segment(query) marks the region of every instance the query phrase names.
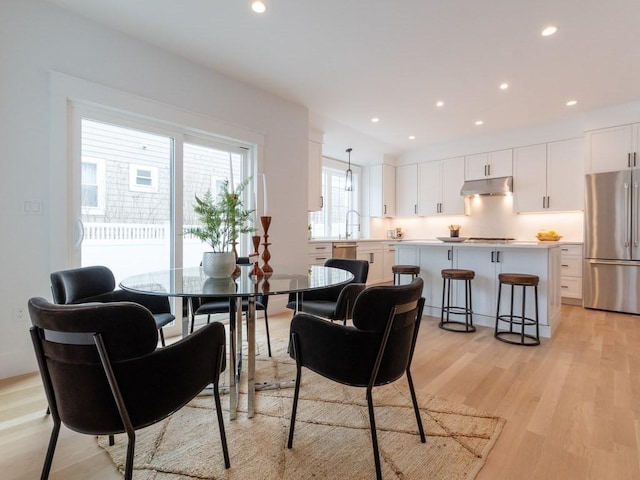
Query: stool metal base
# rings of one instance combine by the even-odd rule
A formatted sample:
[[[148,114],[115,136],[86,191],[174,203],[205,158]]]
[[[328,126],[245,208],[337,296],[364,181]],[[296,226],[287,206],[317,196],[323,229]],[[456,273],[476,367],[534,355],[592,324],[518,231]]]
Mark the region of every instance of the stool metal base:
[[[476,331],[476,327],[473,324],[473,315],[471,293],[471,286],[470,279],[464,279],[465,285],[465,306],[451,306],[451,278],[443,278],[443,293],[442,302],[441,317],[438,327],[444,330],[461,333],[471,333]],[[457,315],[464,316],[464,321],[458,320],[451,320],[449,315]],[[447,303],[445,304],[445,298]]]
[[[538,297],[537,284],[518,284],[503,282],[499,282],[497,310],[494,337],[502,342],[522,346],[535,346],[540,345],[539,332],[539,326]],[[500,314],[500,303],[503,283],[505,285],[511,285],[510,314]],[[526,286],[534,286],[534,294],[535,318],[525,317],[526,305]],[[521,315],[514,315],[514,291],[516,286],[522,286],[522,294]],[[525,333],[526,326],[535,327],[535,335]],[[509,330],[499,330],[500,321],[508,325]],[[516,331],[513,330],[516,325]]]

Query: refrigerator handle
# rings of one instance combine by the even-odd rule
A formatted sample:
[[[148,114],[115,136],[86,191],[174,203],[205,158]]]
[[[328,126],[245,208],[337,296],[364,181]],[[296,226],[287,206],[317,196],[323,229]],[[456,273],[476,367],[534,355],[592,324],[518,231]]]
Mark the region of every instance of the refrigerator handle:
[[[624,213],[624,218],[628,220],[625,221],[625,227],[624,246],[629,248],[630,240],[630,234],[629,230],[630,228],[629,221],[631,213],[630,212],[630,198],[629,185],[626,181],[624,184],[625,193],[624,198],[625,198]]]
[[[634,216],[633,223],[634,232],[633,233],[633,241],[634,247],[638,247],[639,237],[639,227],[637,219],[638,219],[639,195],[638,182],[634,180],[632,196],[633,194],[633,202],[632,211]]]

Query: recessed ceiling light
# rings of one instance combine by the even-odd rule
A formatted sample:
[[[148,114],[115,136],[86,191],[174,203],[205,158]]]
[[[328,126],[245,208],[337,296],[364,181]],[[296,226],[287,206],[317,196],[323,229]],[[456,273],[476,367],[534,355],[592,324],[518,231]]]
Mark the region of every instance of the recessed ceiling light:
[[[415,135],[411,135],[407,138],[410,140],[415,140],[416,136],[415,138]]]
[[[570,100],[566,102],[566,106],[574,106],[578,103],[577,100]]]
[[[547,26],[542,30],[541,35],[547,37],[545,36],[550,36],[556,33],[558,29],[558,27],[556,26]]]
[[[381,120],[377,117],[372,117],[371,120],[372,123],[377,123]]]
[[[477,120],[476,122],[475,120],[475,125],[478,126],[480,126],[484,124],[484,121],[482,120]]]
[[[252,2],[251,7],[254,12],[259,13],[264,13],[266,9],[266,4],[262,1],[257,0]]]
[[[436,104],[437,107],[442,107],[444,106],[444,102],[442,101],[437,101]]]
[[[499,87],[501,90],[505,90],[509,88],[509,84],[505,82],[501,83]]]

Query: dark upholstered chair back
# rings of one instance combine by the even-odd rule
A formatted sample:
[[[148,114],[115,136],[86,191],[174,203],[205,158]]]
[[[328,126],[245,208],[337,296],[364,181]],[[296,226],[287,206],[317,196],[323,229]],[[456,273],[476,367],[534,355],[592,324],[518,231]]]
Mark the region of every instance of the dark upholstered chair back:
[[[324,266],[328,267],[339,268],[350,272],[355,276],[351,283],[360,283],[365,284],[368,276],[369,264],[366,260],[346,259],[333,258],[325,261]]]
[[[225,327],[217,322],[208,325],[192,335],[164,348],[157,348],[158,333],[154,317],[147,308],[132,302],[86,303],[75,305],[59,305],[50,303],[42,298],[31,298],[28,305],[33,326],[30,332],[54,425],[42,477],[47,478],[61,423],[78,432],[95,435],[99,434],[110,435],[126,431],[129,438],[125,478],[131,478],[136,429],[156,423],[176,411],[201,392],[206,385],[213,383],[219,424],[227,468],[229,463],[219,398],[218,384],[220,372],[225,369]]]
[[[53,305],[40,298],[29,301],[29,310],[34,327],[38,327],[48,375],[51,381],[57,407],[61,421],[72,429],[82,432],[111,433],[124,429],[93,339],[93,333],[101,333],[111,360],[115,364],[150,354],[156,349],[158,337],[155,321],[149,311],[139,305],[131,303],[84,304],[80,305]],[[87,332],[85,345],[71,345],[57,342],[56,338],[65,339],[65,334],[73,341],[78,339],[80,332]]]
[[[93,297],[112,292],[115,288],[115,279],[111,270],[103,266],[91,266],[55,272],[50,275],[51,285],[54,302],[58,304],[67,304],[78,303],[80,300]]]

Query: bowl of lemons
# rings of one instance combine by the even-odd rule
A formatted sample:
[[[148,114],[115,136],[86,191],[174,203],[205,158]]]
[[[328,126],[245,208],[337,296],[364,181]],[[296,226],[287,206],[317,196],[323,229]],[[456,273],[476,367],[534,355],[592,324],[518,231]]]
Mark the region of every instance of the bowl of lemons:
[[[559,235],[553,230],[548,230],[544,231],[539,231],[536,236],[536,238],[540,241],[557,241],[559,240],[563,237]]]

